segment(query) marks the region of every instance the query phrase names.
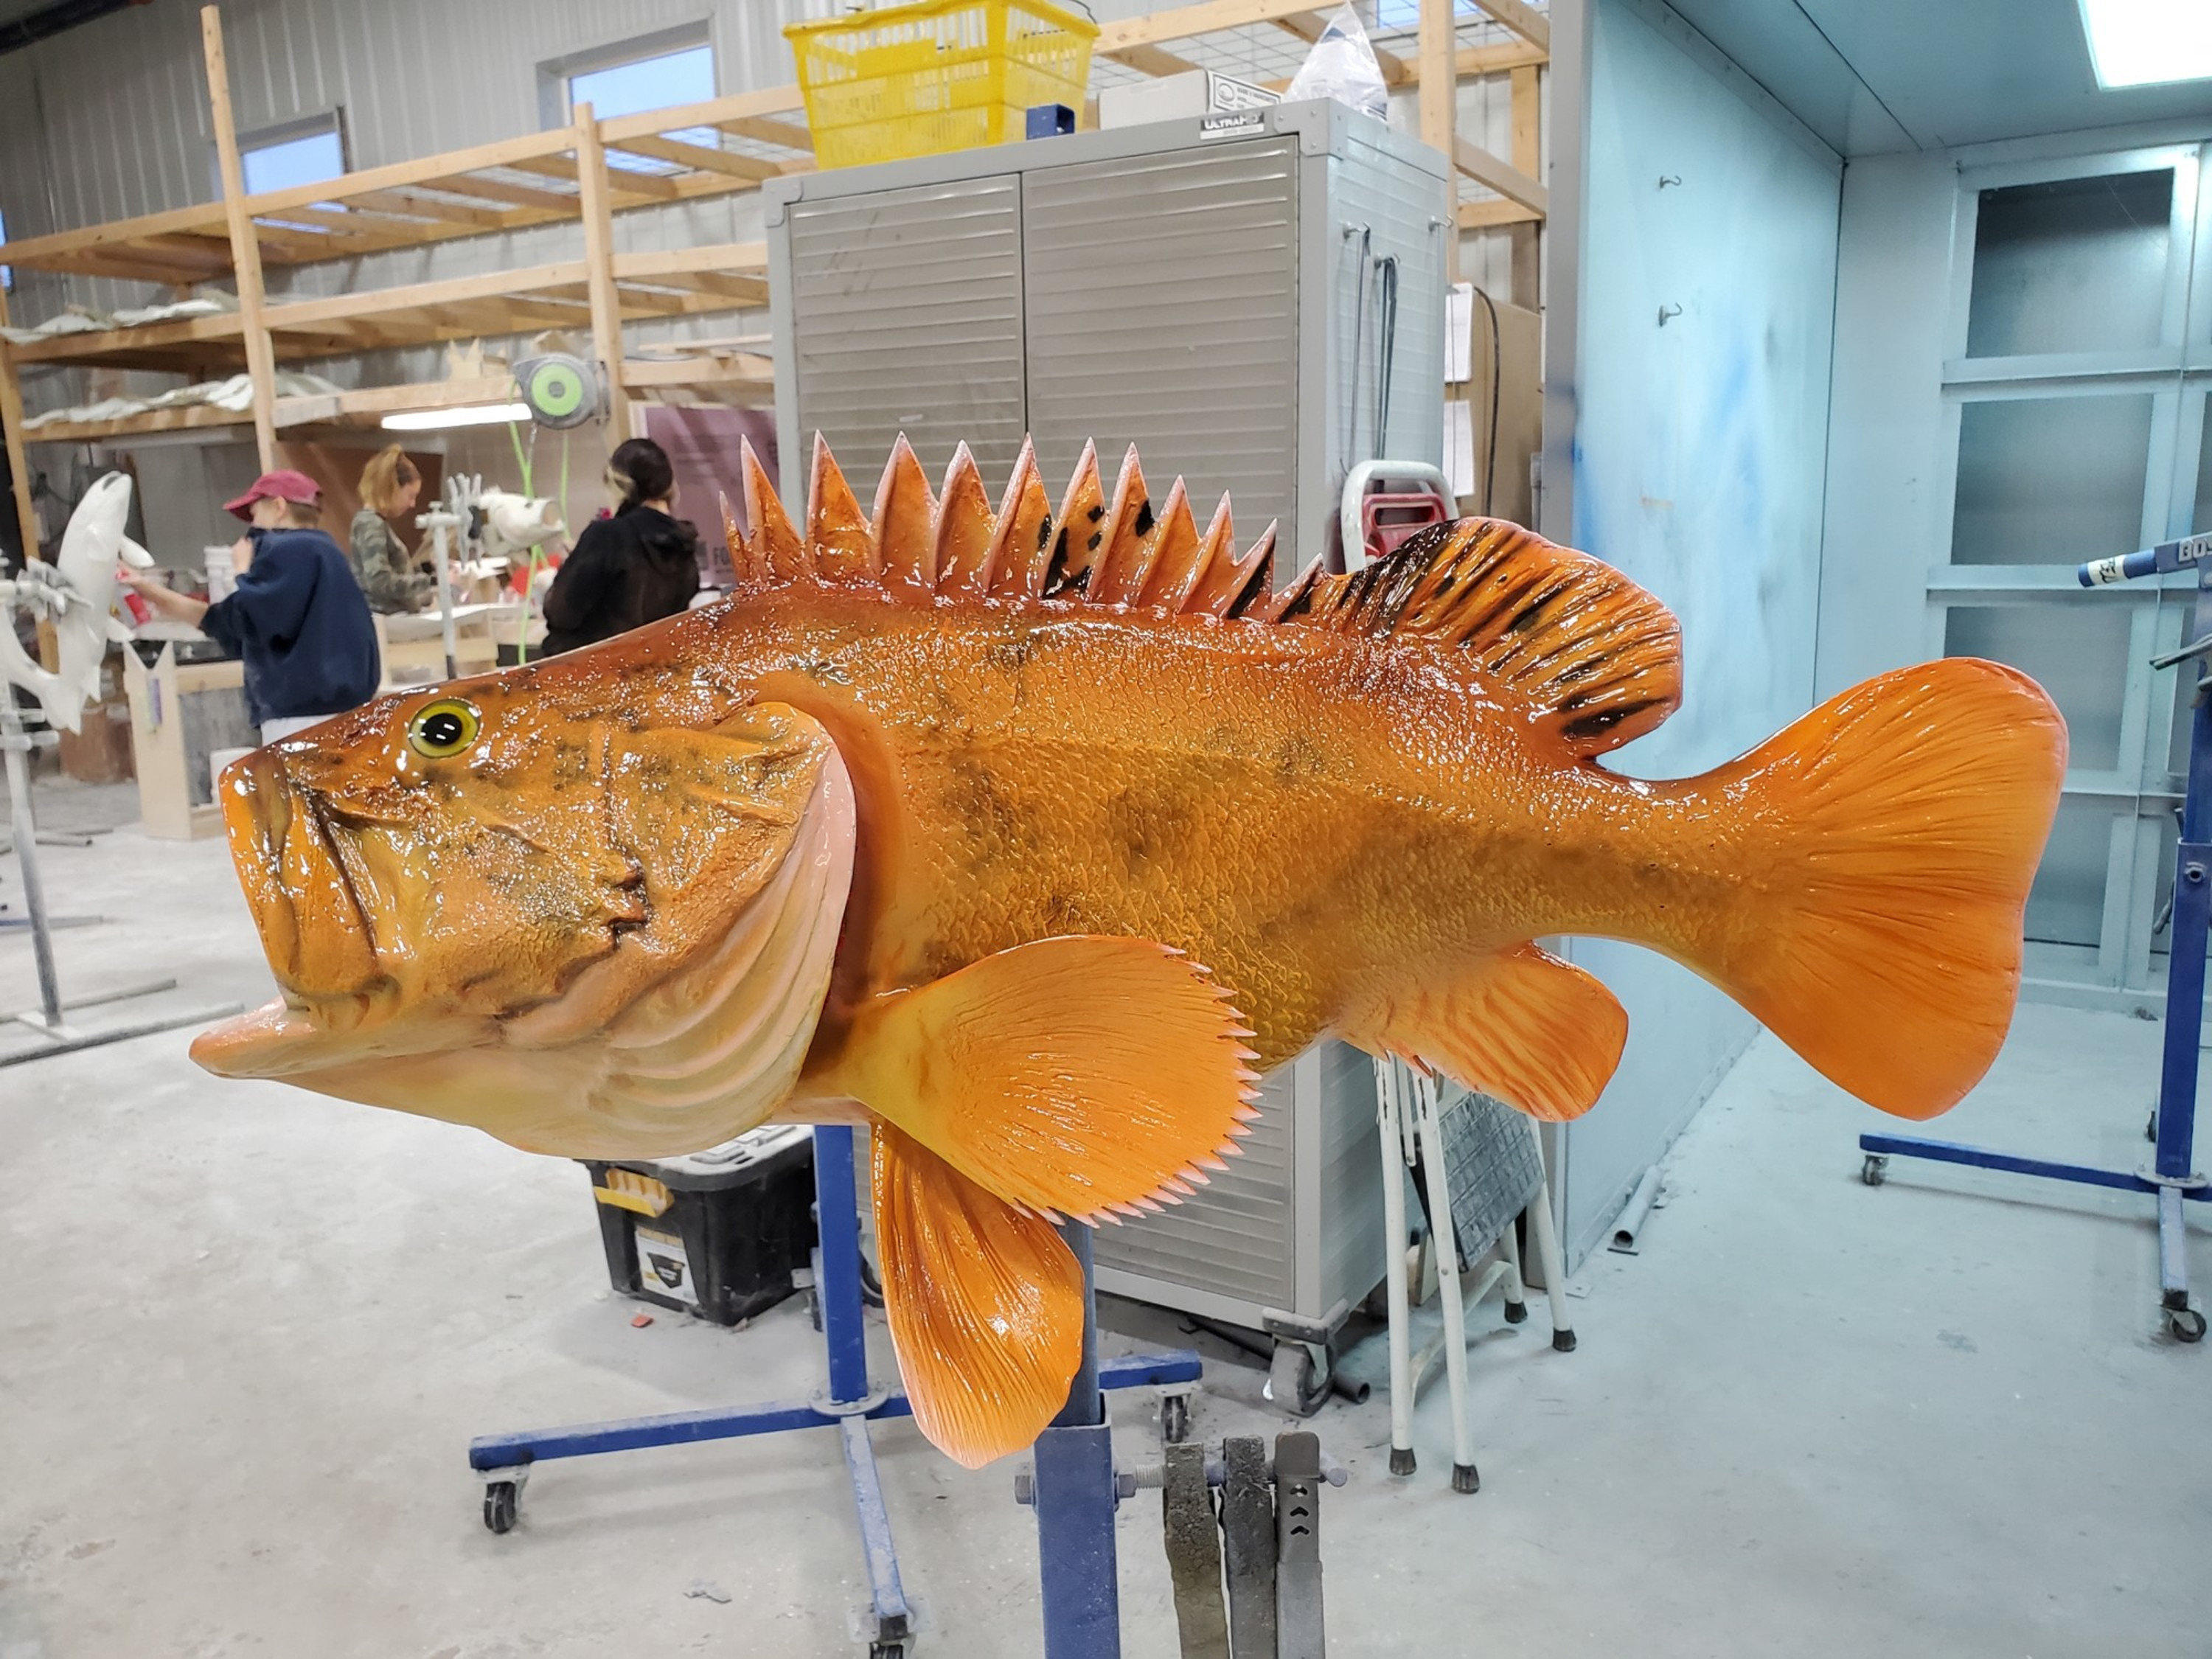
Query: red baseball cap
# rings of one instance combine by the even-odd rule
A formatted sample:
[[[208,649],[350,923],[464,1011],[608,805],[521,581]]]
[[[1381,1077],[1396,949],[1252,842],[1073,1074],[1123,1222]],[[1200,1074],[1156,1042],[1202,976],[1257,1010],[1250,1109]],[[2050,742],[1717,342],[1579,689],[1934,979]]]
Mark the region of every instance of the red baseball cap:
[[[319,503],[321,489],[315,481],[301,471],[287,469],[270,471],[260,476],[245,494],[225,504],[227,512],[242,520],[250,519],[252,504],[262,499],[276,499],[309,507]]]

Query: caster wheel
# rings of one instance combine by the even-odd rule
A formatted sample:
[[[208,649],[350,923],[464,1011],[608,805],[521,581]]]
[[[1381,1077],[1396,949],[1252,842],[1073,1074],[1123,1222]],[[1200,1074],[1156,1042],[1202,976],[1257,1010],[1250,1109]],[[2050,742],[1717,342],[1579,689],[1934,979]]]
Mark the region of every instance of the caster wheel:
[[[1504,1304],[1503,1315],[1506,1323],[1516,1325],[1524,1322],[1528,1316],[1528,1309],[1525,1302],[1509,1301]]]
[[[1888,1159],[1887,1156],[1869,1153],[1864,1160],[1862,1170],[1862,1180],[1868,1187],[1877,1187],[1884,1183]]]
[[[502,1480],[487,1483],[483,1507],[483,1521],[487,1528],[495,1534],[504,1534],[513,1530],[517,1522],[519,1502],[518,1490],[514,1482]]]
[[[2157,1137],[2158,1111],[2154,1105],[2148,1115],[2144,1136],[2147,1142],[2155,1143]]]
[[[905,1659],[908,1650],[905,1643],[901,1641],[872,1643],[869,1650],[869,1659]]]
[[[1408,1476],[1415,1473],[1417,1466],[1415,1453],[1411,1448],[1402,1449],[1393,1447],[1390,1453],[1389,1467],[1389,1474],[1394,1476]]]
[[[2194,1309],[2184,1308],[2166,1310],[2166,1322],[2170,1334],[2179,1342],[2194,1344],[2203,1340],[2207,1330],[2206,1315]]]
[[[819,1334],[823,1328],[822,1304],[818,1291],[810,1289],[807,1293],[807,1303],[810,1322],[812,1329]]]
[[[1284,1341],[1276,1346],[1270,1370],[1269,1395],[1275,1406],[1302,1419],[1315,1414],[1330,1390],[1327,1376],[1316,1367],[1310,1350],[1300,1341]]]

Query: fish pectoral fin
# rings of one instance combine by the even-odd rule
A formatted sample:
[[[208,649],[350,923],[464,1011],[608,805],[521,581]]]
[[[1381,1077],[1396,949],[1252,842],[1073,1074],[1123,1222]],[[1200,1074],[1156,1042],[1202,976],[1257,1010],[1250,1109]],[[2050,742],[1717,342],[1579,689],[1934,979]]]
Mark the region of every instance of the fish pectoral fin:
[[[886,1311],[902,1382],[917,1423],[930,1442],[964,1467],[975,1468],[1030,1445],[1063,1406],[1083,1349],[1084,1299],[1081,1268],[1051,1224],[994,1197],[893,1126],[872,1125],[872,1193]]]
[[[1000,952],[913,991],[882,998],[862,1011],[823,1084],[824,1092],[852,1095],[988,1190],[1031,1210],[1091,1219],[1173,1202],[1207,1179],[1196,1166],[1231,1150],[1257,1110],[1248,1103],[1256,1081],[1242,1019],[1207,972],[1159,943],[1122,938],[1078,936],[1038,941]]]
[[[1595,977],[1528,943],[1487,957],[1449,979],[1392,1000],[1346,1027],[1346,1039],[1370,1052],[1418,1059],[1468,1088],[1499,1098],[1534,1118],[1559,1121],[1577,1117],[1594,1105],[1617,1066],[1626,1038],[1627,1015],[1609,991]]]

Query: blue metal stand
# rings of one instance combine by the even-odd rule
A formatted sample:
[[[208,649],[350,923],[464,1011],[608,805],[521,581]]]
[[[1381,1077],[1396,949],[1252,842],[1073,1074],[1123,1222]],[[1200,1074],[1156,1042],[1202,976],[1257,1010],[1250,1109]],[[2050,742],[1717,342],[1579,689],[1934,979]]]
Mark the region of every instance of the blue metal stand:
[[[1883,1134],[1860,1136],[1867,1184],[1880,1185],[1888,1157],[1908,1157],[2149,1194],[2157,1200],[2162,1315],[2172,1334],[2183,1342],[2199,1342],[2206,1330],[2206,1317],[2189,1303],[2184,1201],[2212,1199],[2207,1176],[2194,1168],[2193,1140],[2206,979],[2208,932],[2212,930],[2212,674],[2201,668],[2191,719],[2190,759],[2174,881],[2161,1068],[2151,1164],[2130,1173],[2018,1156],[1943,1141]],[[2212,535],[2200,535],[2081,566],[2076,574],[2084,587],[2185,570],[2196,571],[2199,586],[2187,646],[2153,664],[2164,668],[2212,656]]]
[[[913,1629],[866,1423],[912,1414],[910,1403],[898,1390],[872,1388],[867,1373],[853,1130],[824,1125],[813,1131],[819,1245],[816,1253],[816,1290],[828,1354],[829,1387],[809,1400],[660,1415],[482,1437],[470,1443],[469,1466],[486,1480],[486,1524],[503,1534],[514,1525],[521,1486],[537,1462],[820,1427],[836,1427],[841,1434],[870,1580],[872,1617],[872,1659],[902,1659]],[[1120,1652],[1115,1623],[1113,1510],[1115,1476],[1099,1390],[1196,1382],[1201,1365],[1195,1352],[1178,1350],[1124,1356],[1102,1367],[1096,1361],[1096,1323],[1086,1299],[1085,1357],[1069,1409],[1085,1396],[1104,1458],[1103,1529],[1098,1528],[1095,1497],[1085,1510],[1056,1498],[1055,1516],[1085,1515],[1086,1533],[1065,1522],[1046,1533],[1040,1507],[1048,1625],[1051,1622],[1064,1556],[1078,1564],[1095,1602],[1097,1556],[1103,1547],[1107,1645],[1065,1650],[1085,1659],[1110,1659]],[[1062,1431],[1055,1427],[1037,1443],[1038,1470],[1060,1459],[1046,1447]],[[1089,1279],[1090,1253],[1087,1230],[1071,1238]],[[1055,1491],[1064,1490],[1071,1475],[1055,1475]],[[1063,1659],[1061,1649],[1048,1648],[1052,1659]]]
[[[1097,1353],[1092,1243],[1088,1227],[1070,1223],[1061,1231],[1084,1271],[1085,1307],[1082,1358],[1063,1409],[1035,1444],[1033,1498],[1039,1533],[1045,1659],[1119,1659],[1118,1571],[1114,1520],[1120,1494]]]

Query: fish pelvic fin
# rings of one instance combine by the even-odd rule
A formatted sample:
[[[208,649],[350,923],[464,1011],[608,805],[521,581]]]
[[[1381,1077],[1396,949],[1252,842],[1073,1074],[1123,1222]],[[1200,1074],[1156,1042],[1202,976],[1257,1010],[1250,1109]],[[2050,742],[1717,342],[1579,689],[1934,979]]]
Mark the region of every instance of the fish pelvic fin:
[[[1993,662],[1954,657],[1888,672],[1839,695],[1747,756],[1685,786],[1705,802],[1740,801],[1741,901],[1677,954],[1741,1003],[1824,1075],[1875,1108],[1908,1120],[1934,1117],[1954,1104],[1983,1077],[2008,1031],[2020,981],[2027,896],[2057,810],[2068,751],[2065,724],[2049,696],[2028,677]]]
[[[930,1442],[964,1467],[975,1468],[1030,1445],[1063,1405],[1081,1355],[1085,1309],[1081,1268],[1051,1224],[990,1194],[895,1127],[878,1120],[872,1126],[872,1186],[886,1312],[901,1376],[917,1424]]]
[[[1627,1035],[1627,1014],[1601,981],[1528,942],[1485,957],[1454,975],[1425,978],[1405,994],[1373,1003],[1342,1025],[1346,1040],[1377,1056],[1394,1054],[1443,1073],[1462,1086],[1494,1097],[1538,1119],[1558,1121],[1577,1117],[1595,1104],[1617,1066]]]
[[[1257,1080],[1242,1019],[1206,971],[1157,942],[1075,935],[1035,942],[995,954],[915,990],[881,998],[861,1011],[827,1070],[807,1079],[806,1092],[854,1097],[988,1191],[1032,1212],[1093,1221],[1178,1200],[1203,1161],[1232,1151],[1255,1109],[1249,1104]]]

